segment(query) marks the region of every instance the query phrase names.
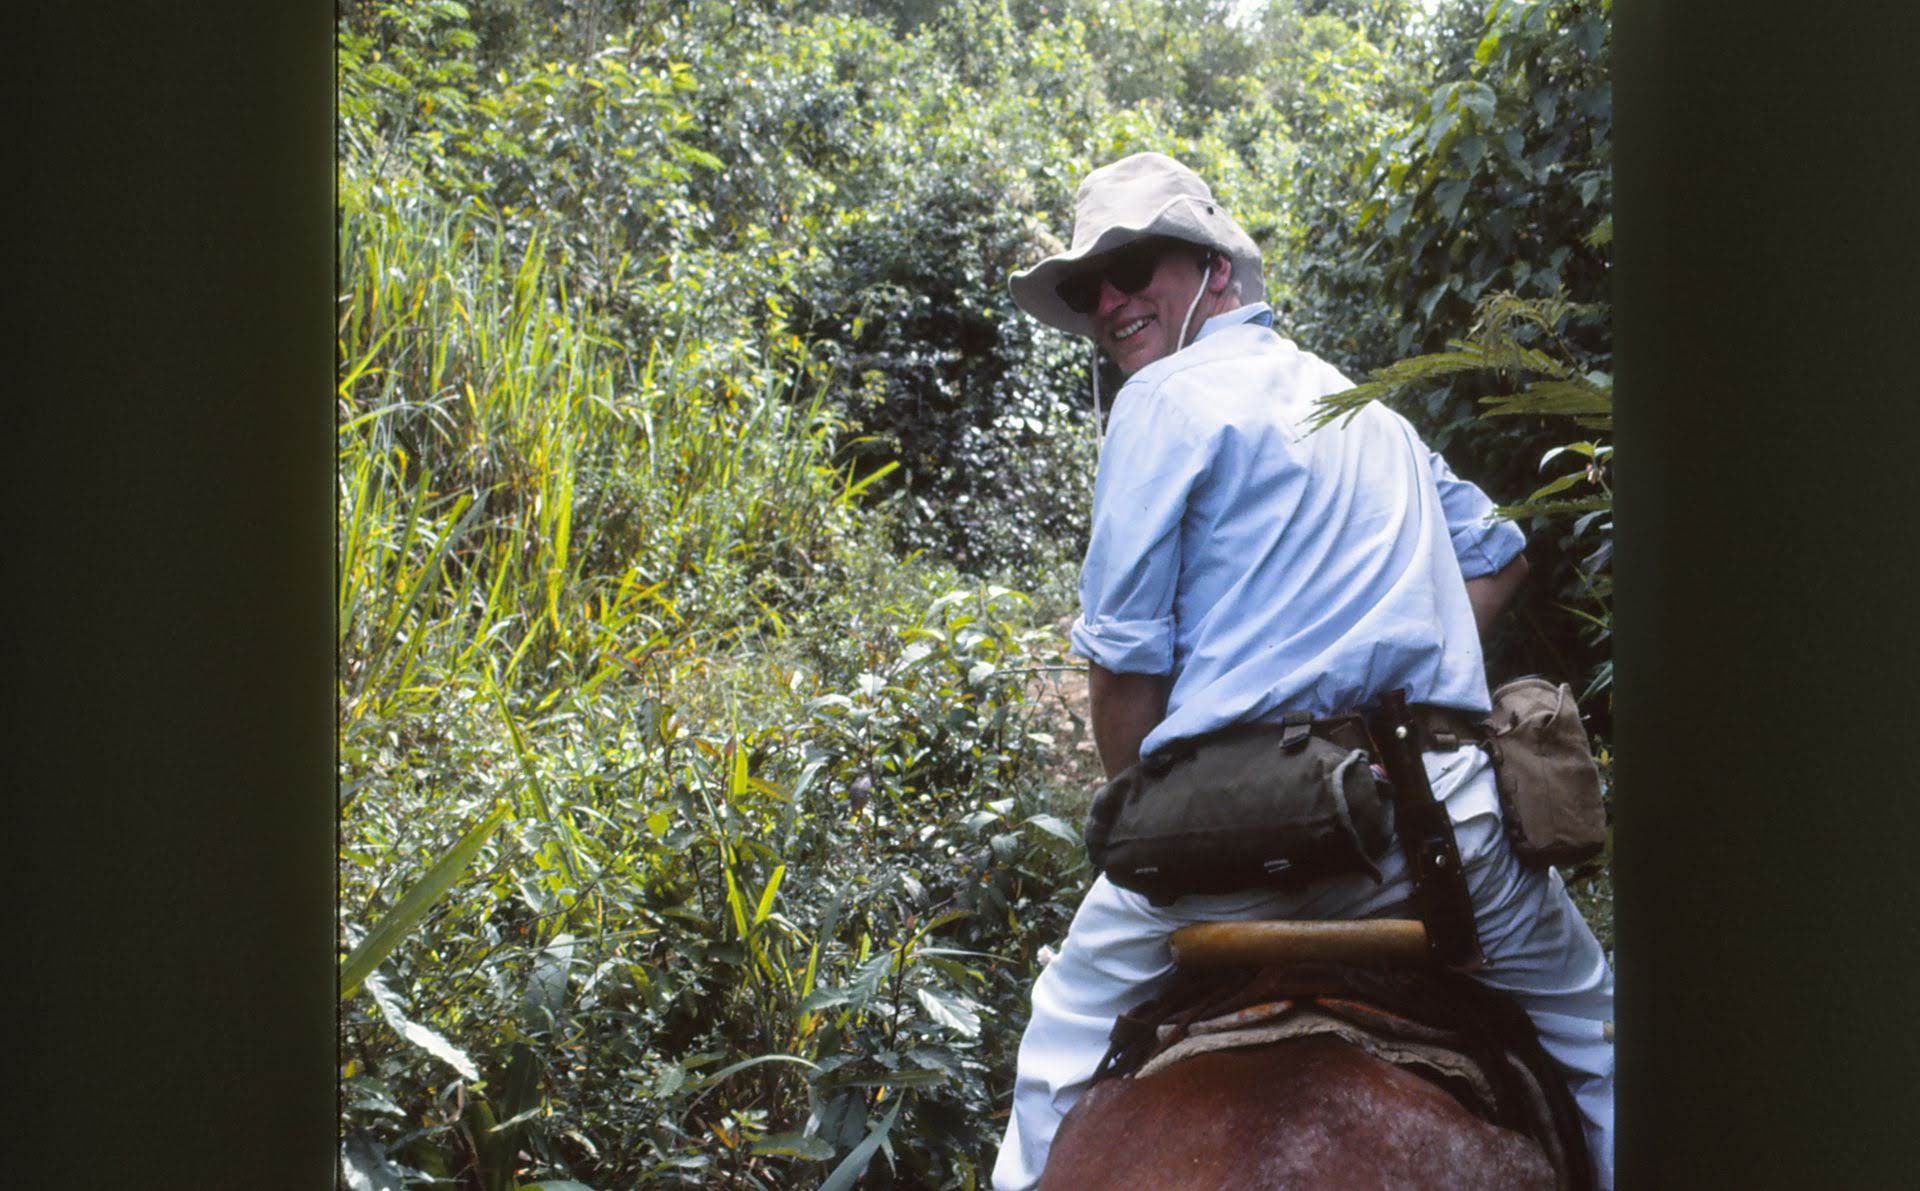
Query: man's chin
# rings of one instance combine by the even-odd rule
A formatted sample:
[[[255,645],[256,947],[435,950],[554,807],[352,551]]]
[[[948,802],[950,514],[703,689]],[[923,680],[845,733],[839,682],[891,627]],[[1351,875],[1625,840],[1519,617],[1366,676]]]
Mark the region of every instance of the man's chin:
[[[1129,341],[1118,347],[1109,344],[1108,351],[1123,377],[1129,377],[1157,359],[1164,353],[1155,349],[1151,343]],[[1147,335],[1153,328],[1147,328],[1138,333],[1136,338]]]

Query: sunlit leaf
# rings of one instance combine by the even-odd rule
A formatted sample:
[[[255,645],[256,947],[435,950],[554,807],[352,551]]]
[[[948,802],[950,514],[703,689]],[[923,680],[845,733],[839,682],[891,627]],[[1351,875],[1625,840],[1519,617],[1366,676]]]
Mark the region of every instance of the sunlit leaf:
[[[378,965],[446,892],[472,861],[486,840],[507,816],[508,808],[502,804],[467,832],[446,855],[429,868],[353,949],[342,963],[339,977],[342,1001],[350,998]]]
[[[438,1032],[411,1019],[397,994],[391,991],[376,972],[369,972],[363,983],[382,1017],[393,1030],[408,1042],[450,1066],[464,1078],[471,1081],[479,1080],[479,1072],[472,1059]]]
[[[932,1020],[969,1038],[977,1036],[980,1029],[980,1018],[973,1003],[963,998],[940,992],[922,985],[913,991]]]

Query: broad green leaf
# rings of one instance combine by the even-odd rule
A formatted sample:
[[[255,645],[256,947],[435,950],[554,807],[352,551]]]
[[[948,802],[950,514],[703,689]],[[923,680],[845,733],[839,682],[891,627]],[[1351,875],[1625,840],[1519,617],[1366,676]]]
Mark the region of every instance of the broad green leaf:
[[[1412,210],[1413,200],[1409,198],[1395,203],[1388,211],[1385,223],[1385,234],[1390,237],[1397,235],[1406,222]]]
[[[836,1148],[821,1137],[790,1133],[768,1135],[753,1142],[751,1152],[758,1154],[793,1157],[811,1161],[822,1161],[833,1158]]]
[[[1596,458],[1596,446],[1589,442],[1579,442],[1556,446],[1544,453],[1538,465],[1538,470],[1544,470],[1549,463],[1566,453],[1575,453],[1589,459]]]
[[[347,1141],[342,1148],[342,1183],[352,1191],[404,1191],[408,1184],[406,1172],[386,1158],[383,1147],[371,1137],[359,1136]]]
[[[564,1007],[569,972],[575,949],[576,937],[566,932],[555,936],[541,951],[535,961],[522,997],[521,1018],[522,1028],[529,1031],[548,1030],[559,1017]]]
[[[1039,813],[1026,820],[1027,824],[1037,828],[1043,832],[1076,848],[1083,843],[1081,833],[1063,820],[1051,814]]]
[[[1493,120],[1496,106],[1496,95],[1492,88],[1486,84],[1477,81],[1463,84],[1458,91],[1460,109],[1472,112],[1484,127]]]
[[[977,832],[999,820],[1000,815],[988,810],[976,810],[963,817],[960,824],[966,830]]]
[[[828,757],[825,753],[808,760],[796,780],[789,796],[792,800],[799,801],[811,787],[815,779],[827,763]]]
[[[1500,39],[1500,28],[1496,25],[1489,28],[1476,46],[1474,56],[1475,64],[1485,67],[1491,60],[1498,47]]]
[[[655,1083],[655,1096],[664,1099],[670,1097],[686,1084],[688,1076],[686,1068],[676,1064],[662,1069]]]
[[[508,809],[503,803],[474,827],[412,886],[343,961],[339,976],[342,1001],[352,997],[378,965],[446,892],[472,861],[486,840],[508,815]]]
[[[904,1102],[896,1096],[892,1105],[884,1119],[848,1154],[821,1185],[819,1191],[850,1191],[890,1132]]]
[[[928,987],[919,987],[914,990],[916,997],[927,1011],[931,1019],[938,1024],[955,1030],[965,1037],[971,1038],[978,1035],[980,1028],[980,1019],[974,1003],[958,996],[942,993]]]
[[[722,170],[725,163],[718,157],[704,150],[677,141],[671,143],[671,148],[676,156],[710,170]]]
[[[399,995],[388,988],[377,972],[369,972],[364,983],[380,1014],[395,1032],[408,1042],[449,1065],[468,1081],[477,1081],[480,1073],[471,1058],[442,1035],[427,1026],[411,1020]]]
[[[815,1012],[838,1005],[852,1003],[864,991],[856,986],[851,985],[845,987],[816,989],[803,997],[798,1007],[802,1013]]]
[[[1550,87],[1545,87],[1534,93],[1533,100],[1534,109],[1540,125],[1551,128],[1554,122],[1554,116],[1557,109],[1558,91]]]
[[[1528,496],[1527,503],[1534,503],[1568,489],[1584,481],[1586,477],[1585,471],[1577,471],[1557,478],[1539,487]]]

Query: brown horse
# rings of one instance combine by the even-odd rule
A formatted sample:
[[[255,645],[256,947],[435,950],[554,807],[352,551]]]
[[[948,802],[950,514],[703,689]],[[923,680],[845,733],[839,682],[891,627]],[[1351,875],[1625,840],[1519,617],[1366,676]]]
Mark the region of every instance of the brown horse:
[[[1205,1051],[1136,1076],[1100,1080],[1075,1104],[1056,1135],[1040,1186],[1043,1191],[1132,1188],[1555,1188],[1555,1164],[1535,1139],[1479,1118],[1439,1084],[1381,1059],[1338,1036],[1318,1034],[1249,1047]],[[1335,961],[1410,966],[1425,962],[1424,935],[1418,923],[1274,924],[1213,924],[1176,935],[1174,950],[1183,967]]]

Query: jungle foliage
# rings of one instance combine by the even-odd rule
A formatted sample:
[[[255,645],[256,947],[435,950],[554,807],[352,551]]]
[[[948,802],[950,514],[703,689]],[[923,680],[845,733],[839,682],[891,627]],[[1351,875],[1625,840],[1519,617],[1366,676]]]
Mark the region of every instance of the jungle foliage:
[[[973,0],[941,5],[860,0],[368,0],[339,13],[338,577],[342,1160],[348,1186],[981,1186],[1004,1122],[1026,994],[1089,878],[1077,841],[1087,762],[1042,714],[1050,681],[1071,666],[1058,631],[1084,538],[1092,466],[1085,349],[1016,314],[1004,278],[1070,232],[1072,188],[1091,166],[1149,147],[1194,164],[1262,245],[1285,329],[1409,415],[1456,466],[1527,518],[1540,584],[1508,633],[1505,665],[1578,681],[1604,716],[1608,322],[1605,285],[1609,203],[1605,10],[1582,2],[1419,5],[1401,0],[1277,0],[1245,14],[1218,0]]]

